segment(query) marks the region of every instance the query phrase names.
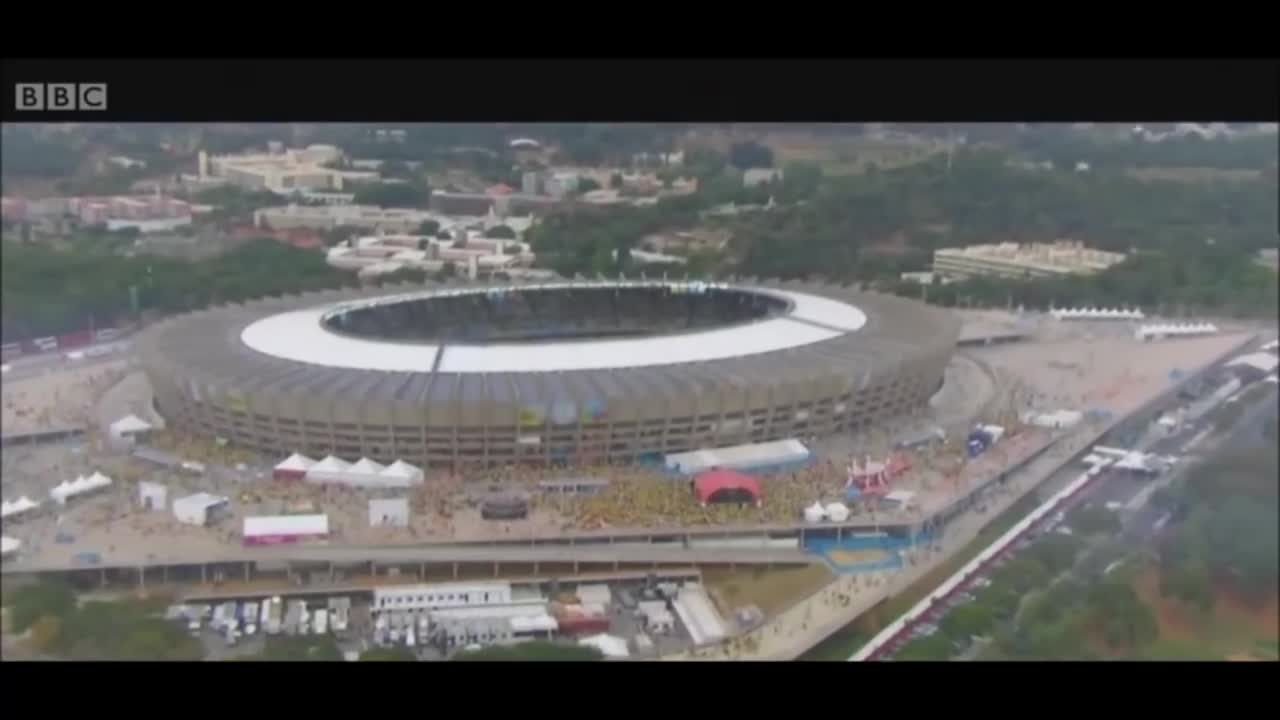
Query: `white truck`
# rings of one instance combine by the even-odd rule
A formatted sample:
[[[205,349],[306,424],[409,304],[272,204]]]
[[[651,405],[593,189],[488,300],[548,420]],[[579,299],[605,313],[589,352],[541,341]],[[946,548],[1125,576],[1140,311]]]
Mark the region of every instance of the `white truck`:
[[[247,636],[255,635],[259,618],[259,604],[251,601],[243,604],[241,608],[241,615],[243,624],[244,632]]]
[[[327,609],[317,609],[313,615],[313,622],[315,634],[322,635],[327,633],[329,628],[329,615]]]
[[[268,608],[268,617],[267,621],[264,625],[264,631],[270,635],[276,635],[280,633],[283,616],[283,599],[279,596],[274,596],[267,602]]]

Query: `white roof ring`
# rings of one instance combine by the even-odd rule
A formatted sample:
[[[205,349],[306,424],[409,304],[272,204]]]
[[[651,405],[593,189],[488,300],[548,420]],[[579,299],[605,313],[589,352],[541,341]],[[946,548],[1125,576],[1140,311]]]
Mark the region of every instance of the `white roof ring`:
[[[336,303],[273,315],[253,322],[243,329],[239,338],[249,349],[276,358],[329,367],[396,372],[432,371],[462,373],[549,372],[655,366],[712,361],[780,351],[829,340],[861,329],[867,322],[867,314],[851,304],[818,295],[771,288],[750,287],[742,289],[784,300],[791,306],[785,314],[753,322],[698,331],[641,338],[522,343],[465,344],[409,343],[354,337],[329,331],[321,322],[336,311],[442,296],[486,293],[492,288],[462,288],[440,289]],[[694,287],[729,288],[728,284],[655,281],[551,283],[513,287],[507,291],[594,287],[668,287],[682,291]]]

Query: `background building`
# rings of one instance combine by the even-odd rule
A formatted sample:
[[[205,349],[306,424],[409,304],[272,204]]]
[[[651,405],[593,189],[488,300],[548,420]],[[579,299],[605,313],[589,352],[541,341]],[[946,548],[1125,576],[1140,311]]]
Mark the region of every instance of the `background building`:
[[[1010,243],[975,245],[963,248],[940,248],[934,253],[933,272],[943,276],[957,278],[980,276],[996,276],[1014,278],[1024,278],[1095,274],[1123,261],[1126,254],[1085,248],[1080,242],[1059,242],[1051,244],[1026,244]]]

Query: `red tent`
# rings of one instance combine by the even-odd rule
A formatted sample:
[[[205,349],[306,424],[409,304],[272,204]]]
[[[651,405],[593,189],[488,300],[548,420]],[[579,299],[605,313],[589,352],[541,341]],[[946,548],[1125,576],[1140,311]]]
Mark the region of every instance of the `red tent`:
[[[702,504],[723,502],[752,503],[759,505],[762,501],[762,493],[760,483],[756,478],[736,471],[724,469],[713,469],[697,476],[693,482],[694,493]]]

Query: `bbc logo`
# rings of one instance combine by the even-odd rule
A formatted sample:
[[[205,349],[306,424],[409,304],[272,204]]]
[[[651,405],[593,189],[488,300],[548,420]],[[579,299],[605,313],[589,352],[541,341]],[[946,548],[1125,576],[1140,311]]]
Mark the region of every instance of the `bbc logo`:
[[[15,108],[20,111],[99,111],[107,109],[107,83],[16,83]]]

